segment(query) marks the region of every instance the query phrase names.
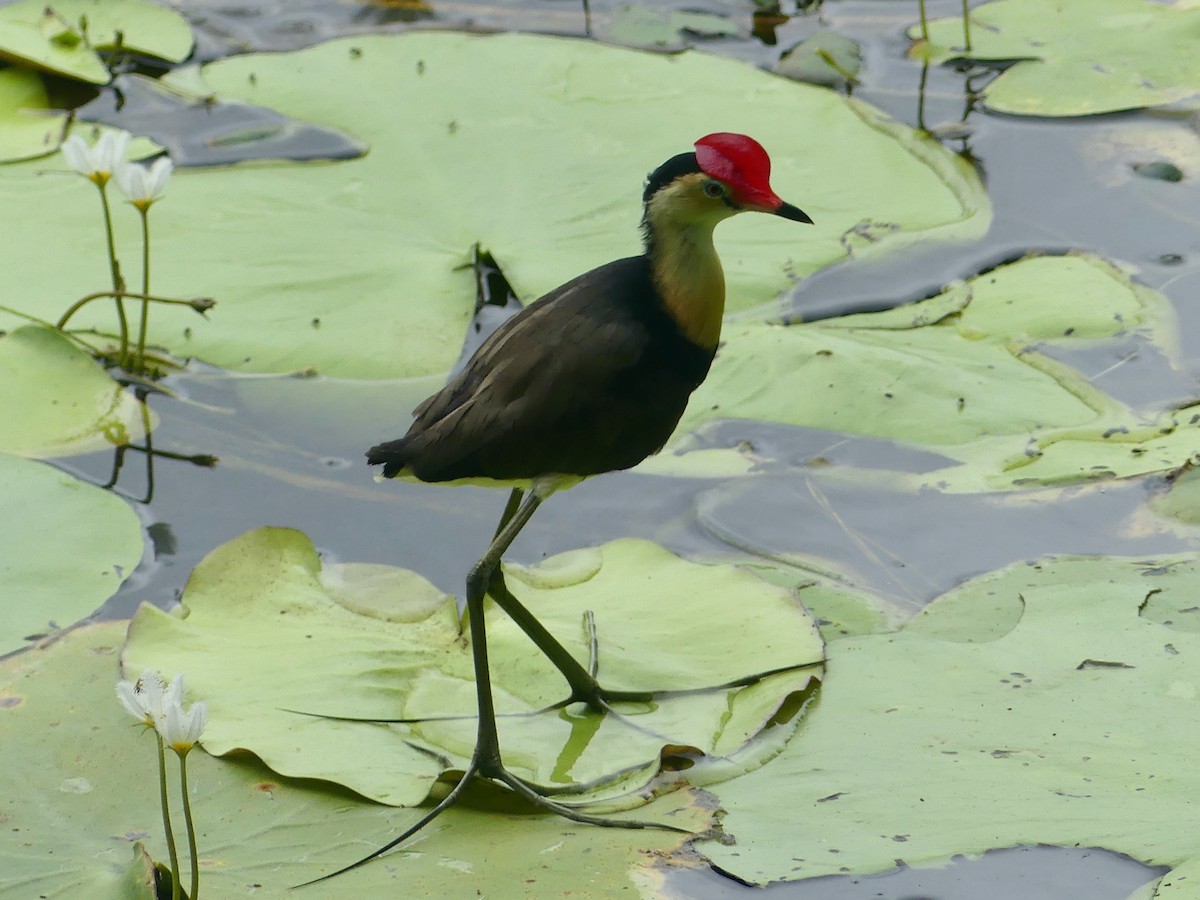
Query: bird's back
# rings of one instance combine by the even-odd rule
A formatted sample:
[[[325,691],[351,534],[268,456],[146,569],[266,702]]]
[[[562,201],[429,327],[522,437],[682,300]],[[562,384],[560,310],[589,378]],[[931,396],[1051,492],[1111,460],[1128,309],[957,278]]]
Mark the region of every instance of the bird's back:
[[[652,289],[648,258],[640,256],[615,261],[574,279],[510,318],[483,344],[457,376],[415,410],[416,418],[405,438],[376,446],[367,454],[370,464],[383,464],[385,477],[405,473],[430,482],[470,479],[517,480],[549,475],[585,476],[631,467],[662,447],[679,421],[691,393],[705,378],[715,352],[687,341]]]

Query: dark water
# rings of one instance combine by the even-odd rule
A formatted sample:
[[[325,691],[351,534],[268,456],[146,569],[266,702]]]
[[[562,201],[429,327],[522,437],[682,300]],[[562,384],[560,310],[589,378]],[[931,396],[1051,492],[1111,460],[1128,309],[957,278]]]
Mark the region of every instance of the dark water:
[[[791,300],[794,319],[807,320],[890,306],[931,295],[943,285],[1028,253],[1086,249],[1135,266],[1139,280],[1166,293],[1179,313],[1182,350],[1179,369],[1137,338],[1063,357],[1103,388],[1133,406],[1162,407],[1200,394],[1200,232],[1184,210],[1196,208],[1196,188],[1129,176],[1126,162],[1105,152],[1116,129],[1133,125],[1169,130],[1190,128],[1186,120],[1148,111],[1050,123],[973,111],[966,73],[908,62],[903,28],[915,18],[915,2],[831,0],[819,12],[793,16],[762,35],[699,40],[705,49],[771,67],[785,48],[825,26],[851,34],[864,44],[865,72],[855,94],[904,121],[932,126],[966,120],[972,134],[949,145],[972,158],[988,184],[996,219],[986,238],[966,246],[936,244],[864,265],[853,261],[822,271],[798,286]],[[229,378],[196,366],[169,382],[187,402],[157,396],[149,400],[163,422],[154,435],[156,448],[183,454],[210,453],[221,458],[215,469],[167,459],[155,460],[152,487],[142,455],[126,453],[117,488],[139,503],[154,551],[101,614],[125,618],[144,600],[166,607],[178,597],[190,569],[213,548],[247,530],[271,523],[303,529],[330,559],[394,563],[421,572],[447,591],[460,592],[464,573],[486,546],[505,497],[483,489],[373,483],[361,457],[366,446],[403,433],[411,406],[438,385],[362,385],[304,378]],[[688,556],[738,549],[820,555],[911,611],[968,577],[1020,560],[1052,553],[1167,553],[1196,547],[1195,540],[1160,529],[1129,529],[1154,482],[1119,482],[1067,493],[1043,504],[1008,504],[1004,498],[882,492],[848,484],[816,498],[800,474],[780,474],[728,484],[622,473],[595,479],[547,502],[513,546],[510,556],[526,564],[560,551],[626,536],[645,536]],[[197,30],[202,60],[251,50],[296,48],[345,33],[426,27],[530,30],[572,35],[606,34],[620,3],[593,3],[588,24],[578,4],[545,0],[487,6],[462,3],[390,5],[281,0],[273,3],[190,2],[183,9]],[[1106,851],[1023,847],[931,870],[905,870],[875,878],[847,877],[773,886],[765,894],[810,900],[998,898],[1116,899],[1160,873]],[[808,460],[918,472],[937,465],[936,458],[881,441],[746,423],[716,428],[707,438],[718,443],[754,439],[800,471]],[[86,115],[151,134],[171,148],[178,162],[212,163],[210,129],[242,127],[243,120],[189,118],[181,107],[129,85],[120,98],[107,91],[87,107]],[[671,879],[676,896],[718,898],[749,895],[752,890],[712,872],[679,871]],[[108,482],[113,457],[103,453],[60,463],[92,481]],[[289,134],[298,147],[321,153],[336,134]],[[703,6],[748,27],[746,7],[719,0]],[[958,0],[930,3],[931,16],[954,13]],[[832,527],[831,509],[848,528]]]

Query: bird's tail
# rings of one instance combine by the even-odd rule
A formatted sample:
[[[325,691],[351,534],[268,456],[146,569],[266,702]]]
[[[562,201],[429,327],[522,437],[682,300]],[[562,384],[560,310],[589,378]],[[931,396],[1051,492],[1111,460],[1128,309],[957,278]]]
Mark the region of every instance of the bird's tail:
[[[368,465],[384,465],[382,475],[387,478],[394,477],[407,467],[409,461],[406,446],[409,442],[407,437],[375,445],[366,454]]]

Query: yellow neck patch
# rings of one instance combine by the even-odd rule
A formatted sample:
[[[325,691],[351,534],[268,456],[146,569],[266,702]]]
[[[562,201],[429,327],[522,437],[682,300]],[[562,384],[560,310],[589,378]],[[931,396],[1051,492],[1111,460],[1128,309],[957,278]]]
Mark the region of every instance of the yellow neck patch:
[[[719,341],[725,301],[725,288],[723,271],[713,243],[713,230],[719,222],[737,213],[720,198],[706,195],[702,186],[711,179],[701,173],[695,173],[680,178],[655,194],[647,206],[646,215],[651,234],[650,260],[654,281],[668,311],[689,340],[701,347],[715,348]]]

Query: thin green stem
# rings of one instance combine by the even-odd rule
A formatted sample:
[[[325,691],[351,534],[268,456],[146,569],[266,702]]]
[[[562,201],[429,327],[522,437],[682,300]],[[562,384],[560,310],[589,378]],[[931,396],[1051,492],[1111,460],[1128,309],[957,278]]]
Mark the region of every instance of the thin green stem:
[[[199,863],[194,829],[193,818],[191,813],[187,775],[186,760],[189,751],[184,751],[179,753],[183,805],[189,846],[191,869],[191,875],[189,900],[197,900],[199,885]]]
[[[60,330],[64,330],[67,323],[82,307],[98,299],[109,297],[141,299],[145,301],[168,304],[188,306],[202,314],[214,306],[216,302],[210,298],[197,298],[189,300],[123,291],[101,291],[84,296],[71,305],[54,326]]]
[[[100,193],[104,217],[107,243],[113,287],[113,293],[119,324],[119,361],[122,366],[126,365],[129,349],[129,334],[128,323],[122,298],[125,290],[125,286],[116,254],[114,233],[110,205],[108,201],[106,183],[97,185]]]
[[[169,814],[168,796],[166,776],[165,747],[163,739],[156,731],[155,736],[157,741],[158,751],[160,791],[160,801],[162,809],[164,827],[168,848],[172,874],[172,900],[180,900],[181,892],[177,851]]]
[[[926,11],[925,0],[918,0],[921,31],[923,41],[929,42],[928,20]]]
[[[135,365],[136,372],[145,372],[144,360],[150,302],[148,298],[150,291],[149,285],[150,275],[150,262],[148,216],[149,206],[138,205],[138,209],[141,217],[143,250],[142,259],[142,293],[141,314]]]
[[[965,48],[969,53],[972,49],[972,44],[970,31],[969,8],[969,0],[962,0],[962,12]]]

